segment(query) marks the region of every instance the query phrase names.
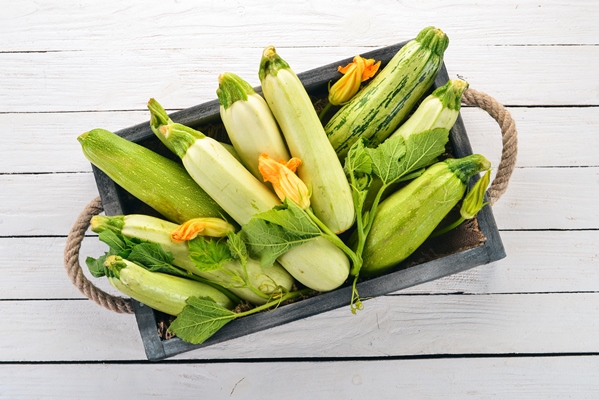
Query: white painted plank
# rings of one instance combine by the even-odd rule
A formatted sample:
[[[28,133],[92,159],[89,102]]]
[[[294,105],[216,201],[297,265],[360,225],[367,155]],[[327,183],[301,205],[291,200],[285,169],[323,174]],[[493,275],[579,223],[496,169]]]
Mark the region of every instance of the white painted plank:
[[[136,112],[100,112],[78,113],[36,113],[14,114],[0,114],[0,125],[6,127],[6,132],[11,132],[2,138],[4,145],[0,149],[0,173],[53,172],[70,172],[91,171],[90,163],[83,155],[77,136],[94,128],[103,128],[108,130],[115,131],[149,120],[149,113],[141,110]]]
[[[599,196],[599,182],[597,178],[599,167],[587,168],[532,168],[516,169],[512,177],[507,191],[503,198],[494,205],[494,214],[500,229],[597,229],[599,225],[599,215],[596,211],[596,200]],[[66,235],[84,206],[98,194],[92,173],[62,174],[34,174],[0,175],[0,185],[3,189],[0,193],[0,236],[57,235]]]
[[[599,134],[599,109],[592,107],[587,108],[507,108],[514,120],[518,133],[518,149],[517,166],[522,167],[559,166],[599,166]],[[464,107],[461,112],[473,151],[483,154],[489,158],[494,166],[498,165],[502,148],[500,130],[496,122],[484,111],[478,108],[470,107]]]
[[[0,62],[5,72],[0,77],[0,101],[4,112],[16,112],[112,110],[145,110],[148,99],[153,96],[167,108],[184,108],[214,99],[218,74],[228,70],[237,73],[254,85],[258,85],[257,69],[263,45],[255,44],[246,48],[234,49],[213,48],[200,51],[193,49],[159,49],[115,51],[108,50],[34,53],[0,53]],[[510,105],[599,105],[599,96],[595,86],[588,84],[594,80],[594,65],[599,64],[599,48],[595,46],[482,46],[468,47],[456,42],[446,53],[446,62],[451,77],[462,76],[469,81],[472,87],[490,94],[502,103]],[[318,47],[314,48],[279,48],[280,55],[287,60],[296,72],[307,70],[364,52],[365,47]]]
[[[64,253],[66,241],[66,237],[17,237],[15,238],[0,238],[0,272],[5,278],[0,281],[0,299],[47,299],[86,298],[71,282],[64,267]],[[99,241],[96,235],[83,240],[80,252],[80,264],[83,268],[84,274],[99,288],[112,294],[120,294],[104,279],[98,279],[90,276],[85,263],[86,257],[97,257],[103,254],[108,248],[105,244]]]
[[[0,147],[0,173],[63,172],[90,171],[90,164],[82,154],[76,138],[80,133],[98,127],[116,131],[148,120],[149,116],[147,111],[132,111],[128,112],[53,113],[0,114],[0,123],[10,134],[4,139],[5,146]],[[599,166],[599,157],[596,150],[599,146],[599,113],[597,108],[512,108],[508,109],[515,121],[520,134],[518,140],[518,167],[552,166]],[[463,107],[461,113],[474,151],[486,155],[494,165],[498,165],[501,151],[501,141],[499,127],[494,120],[479,108]]]
[[[516,168],[510,180],[507,191],[503,196],[493,207],[494,214],[499,229],[596,229],[599,216],[596,206],[599,195],[599,168]]]
[[[67,235],[78,216],[85,206],[99,194],[92,173],[68,173],[66,174],[0,175],[0,236],[12,236]]]
[[[7,51],[26,51],[99,49],[164,48],[243,47],[248,41],[279,42],[285,46],[343,46],[349,42],[358,45],[383,45],[411,38],[425,26],[434,25],[444,29],[453,41],[470,44],[597,44],[597,28],[595,22],[599,17],[599,10],[593,1],[577,1],[576,6],[556,1],[529,2],[505,1],[481,4],[470,1],[455,6],[439,0],[418,3],[387,0],[375,2],[353,2],[349,5],[341,0],[322,2],[295,2],[285,3],[261,0],[238,2],[196,3],[192,1],[146,2],[123,3],[113,0],[101,3],[51,2],[40,3],[29,0],[12,4],[0,17],[0,49]]]
[[[399,292],[403,294],[424,293],[524,293],[579,291],[597,292],[599,288],[599,258],[597,252],[597,243],[599,243],[599,231],[505,231],[500,233],[507,255],[505,259],[415,287]]]
[[[88,300],[41,301],[33,300],[29,301],[0,301],[0,314],[9,321],[0,328],[0,361],[63,360],[74,360],[78,359],[99,360],[141,359],[145,356],[135,317],[129,314],[119,314],[105,309]]]
[[[199,396],[209,399],[248,399],[284,397],[288,399],[396,399],[400,398],[413,399],[528,399],[544,400],[570,398],[583,399],[595,399],[599,386],[599,359],[595,356],[580,357],[546,357],[458,359],[437,359],[316,362],[281,362],[186,364],[80,364],[46,365],[42,364],[0,365],[0,374],[6,381],[0,388],[0,395],[14,400],[35,398],[64,399],[67,389],[69,397],[81,399],[93,398],[99,393],[108,398],[167,398],[175,395],[181,399],[194,399]]]
[[[599,337],[595,334],[599,326],[599,295],[586,293],[568,294],[449,295],[384,296],[366,301],[364,310],[355,315],[346,307],[216,345],[182,354],[175,358],[188,359],[286,358],[293,357],[366,357],[447,354],[575,353],[580,352],[599,352]],[[0,360],[5,361],[127,360],[144,358],[134,317],[116,314],[86,300],[58,301],[0,301],[0,313],[8,323],[0,326]]]
[[[506,259],[401,291],[402,294],[422,294],[461,293],[474,294],[568,292],[593,292],[599,290],[599,259],[596,254],[599,241],[599,231],[567,231],[563,232],[547,231],[525,231],[521,232],[503,231],[501,235],[507,254]],[[63,263],[65,237],[53,238],[40,237],[36,238],[0,238],[0,272],[6,278],[0,281],[0,300],[84,298],[67,278]],[[98,257],[108,248],[95,237],[88,237],[83,241],[80,253],[80,261],[87,275],[87,270],[84,261],[87,256]],[[104,280],[91,277],[92,282],[100,288],[114,294],[118,293]]]

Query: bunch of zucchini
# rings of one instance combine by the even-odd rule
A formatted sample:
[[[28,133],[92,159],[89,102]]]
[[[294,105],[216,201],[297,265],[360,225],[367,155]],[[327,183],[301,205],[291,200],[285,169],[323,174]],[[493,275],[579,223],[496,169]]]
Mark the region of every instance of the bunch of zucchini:
[[[307,293],[331,291],[353,279],[352,312],[361,305],[355,286],[358,278],[381,275],[408,257],[427,239],[464,196],[470,177],[490,168],[489,162],[481,155],[440,161],[450,130],[458,117],[461,97],[468,84],[454,79],[425,98],[414,111],[416,105],[430,88],[440,68],[449,40],[441,30],[429,26],[403,47],[375,77],[323,124],[298,76],[271,45],[264,50],[259,68],[263,97],[238,75],[228,72],[218,76],[220,116],[233,148],[185,125],[172,121],[157,100],[149,100],[151,130],[181,160],[182,165],[107,131],[98,128],[78,136],[85,156],[119,185],[162,215],[164,219],[146,215],[96,216],[92,220],[92,228],[111,249],[101,258],[86,260],[94,276],[107,276],[111,284],[123,293],[169,315],[179,316],[169,329],[189,342],[200,343],[231,319],[261,311]],[[297,176],[286,170],[280,181],[266,182],[259,158],[279,159],[286,169],[292,159]],[[288,193],[299,190],[305,186],[302,205],[295,204]],[[250,303],[250,311],[233,310],[241,303]]]

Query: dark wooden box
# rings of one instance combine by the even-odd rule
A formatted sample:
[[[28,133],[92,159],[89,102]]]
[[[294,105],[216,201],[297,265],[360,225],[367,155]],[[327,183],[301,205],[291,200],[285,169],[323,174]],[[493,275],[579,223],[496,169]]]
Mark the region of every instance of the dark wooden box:
[[[184,352],[222,342],[345,306],[350,319],[349,303],[351,286],[344,286],[334,291],[322,294],[280,307],[275,310],[248,316],[231,322],[201,345],[194,345],[184,342],[178,338],[164,339],[159,336],[158,324],[161,316],[151,308],[134,301],[135,314],[148,360],[157,361]],[[505,253],[490,207],[486,206],[477,216],[475,228],[482,239],[477,244],[465,249],[461,246],[448,254],[436,254],[428,262],[413,258],[399,266],[390,274],[358,283],[360,297],[367,298],[379,296],[453,274],[503,258]],[[94,167],[94,174],[106,215],[152,212],[148,208],[128,194],[102,172]],[[174,121],[193,127],[206,127],[220,124],[219,104],[216,99],[169,115]],[[313,96],[325,95],[329,81],[340,78],[336,67],[351,62],[350,58],[298,74],[308,92]],[[121,130],[117,134],[127,139],[141,144],[171,158],[175,159],[149,129],[149,121],[141,124]],[[461,116],[451,131],[449,148],[453,157],[462,157],[472,153]],[[406,42],[363,53],[362,57],[381,59],[384,66]],[[444,65],[435,80],[433,89],[447,83],[448,75]],[[461,235],[457,230],[446,235]],[[369,307],[366,300],[365,308]]]

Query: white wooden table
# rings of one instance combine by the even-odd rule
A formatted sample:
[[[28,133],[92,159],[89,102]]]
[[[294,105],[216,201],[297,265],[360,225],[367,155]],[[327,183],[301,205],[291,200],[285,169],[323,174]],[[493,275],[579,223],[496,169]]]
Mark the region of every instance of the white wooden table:
[[[355,0],[322,2],[242,1],[17,1],[0,0],[0,293],[0,399],[65,398],[305,398],[309,399],[436,398],[454,399],[517,398],[599,398],[599,112],[599,24],[599,2],[505,1],[484,2]],[[520,140],[518,164],[507,193],[493,208],[508,256],[501,261],[367,302],[365,310],[354,316],[342,309],[156,363],[147,362],[134,316],[114,314],[85,299],[69,281],[62,266],[66,234],[82,208],[98,194],[90,165],[80,151],[76,136],[95,127],[117,130],[147,120],[146,101],[153,96],[173,111],[214,99],[218,73],[232,70],[258,86],[257,65],[262,48],[272,43],[297,72],[412,38],[428,24],[442,28],[451,39],[445,60],[451,77],[459,76],[506,105],[516,121]],[[474,150],[498,163],[500,151],[499,127],[481,110],[465,107],[462,113]],[[83,242],[82,257],[100,255],[105,247],[91,236]],[[96,284],[115,294],[103,280]]]

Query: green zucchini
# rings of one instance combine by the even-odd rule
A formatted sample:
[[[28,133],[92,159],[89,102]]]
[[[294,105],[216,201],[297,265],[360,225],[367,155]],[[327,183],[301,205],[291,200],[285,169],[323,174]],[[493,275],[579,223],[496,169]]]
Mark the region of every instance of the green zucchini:
[[[107,277],[111,285],[124,294],[154,309],[175,316],[179,314],[187,304],[185,303],[189,297],[209,297],[220,306],[231,309],[235,306],[227,296],[212,286],[199,282],[158,272],[151,272],[137,264],[114,255],[108,257],[104,264],[108,270]]]
[[[160,213],[166,218],[174,222],[181,223],[197,217],[225,217],[226,213],[189,175],[183,166],[156,153],[142,146],[127,140],[111,132],[101,129],[94,129],[79,136],[78,140],[87,159],[120,186],[128,192]]]
[[[371,230],[366,240],[363,255],[364,262],[361,269],[362,276],[373,276],[382,274],[404,260],[418,248],[430,235],[448,213],[462,199],[471,176],[490,168],[490,162],[481,155],[475,154],[458,159],[449,159],[432,165],[420,176],[390,196],[379,205]]]
[[[205,271],[199,270],[190,258],[190,250],[187,242],[175,242],[171,240],[171,232],[179,226],[158,218],[145,215],[131,214],[116,216],[95,216],[90,220],[91,231],[99,233],[108,229],[129,238],[135,238],[157,244],[174,257],[172,264],[203,278],[224,287],[243,299],[253,304],[263,304],[267,302],[268,296],[282,292],[290,291],[294,282],[292,278],[286,270],[277,263],[267,268],[262,268],[259,261],[249,259],[245,270],[239,261],[226,261],[220,269]],[[266,296],[259,295],[245,285],[243,279],[246,273],[250,284]]]
[[[343,159],[354,142],[360,138],[369,139],[373,145],[378,145],[394,132],[416,103],[432,85],[443,61],[443,56],[449,42],[444,32],[433,27],[427,27],[420,32],[415,39],[404,45],[377,76],[364,88],[360,91],[331,118],[325,127],[325,131],[338,156]]]

